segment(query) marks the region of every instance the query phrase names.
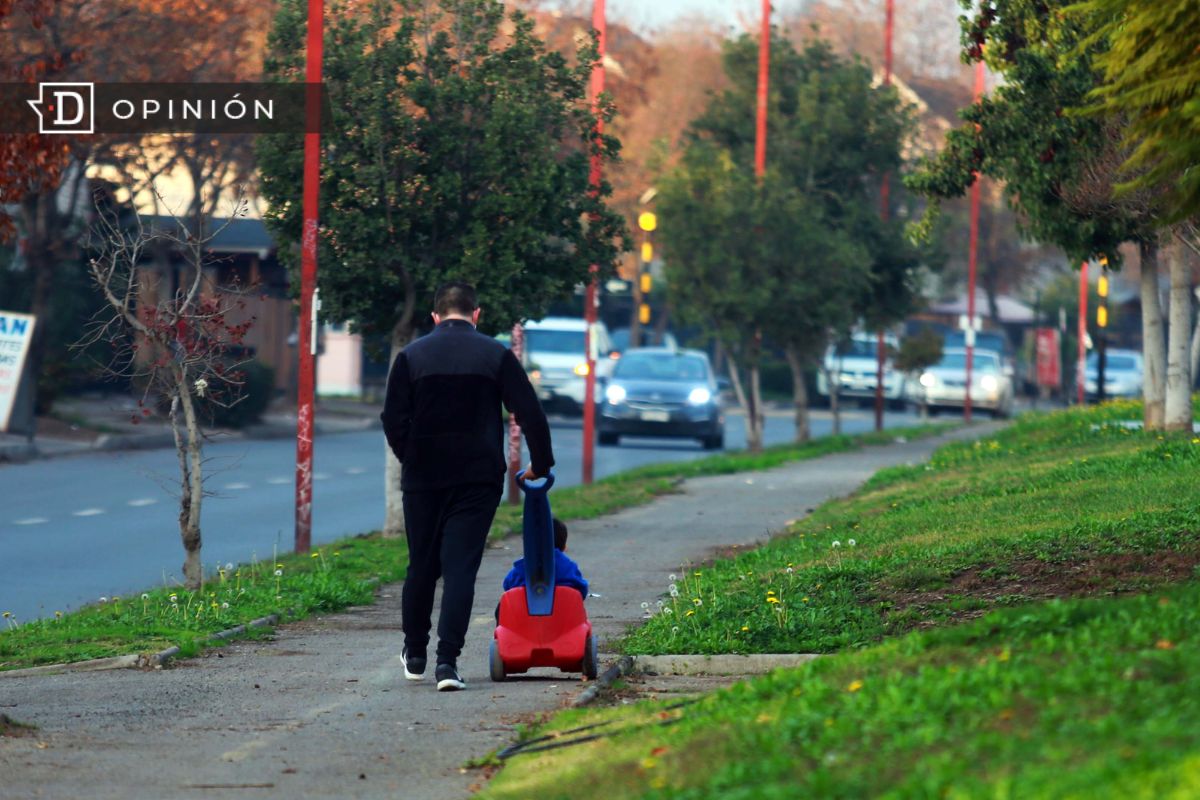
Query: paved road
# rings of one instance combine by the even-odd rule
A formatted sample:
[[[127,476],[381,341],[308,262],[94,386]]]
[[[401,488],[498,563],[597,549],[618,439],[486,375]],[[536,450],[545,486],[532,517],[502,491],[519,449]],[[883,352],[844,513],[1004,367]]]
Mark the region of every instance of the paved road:
[[[0,738],[0,795],[7,799],[87,797],[96,800],[150,797],[187,798],[399,798],[417,800],[464,798],[479,774],[459,772],[461,764],[513,739],[513,726],[534,713],[555,710],[581,688],[577,678],[550,671],[500,684],[489,683],[484,656],[500,582],[515,553],[501,546],[485,552],[467,648],[459,664],[470,688],[460,694],[438,694],[430,685],[405,683],[400,670],[399,586],[384,587],[377,605],[284,627],[273,642],[240,642],[161,672],[127,671],[31,678],[0,677],[0,712],[39,727],[31,738]],[[708,558],[716,547],[761,543],[774,530],[828,498],[846,494],[881,467],[924,460],[943,439],[916,441],[795,463],[773,471],[688,480],[681,493],[604,518],[572,524],[571,549],[600,598],[589,599],[589,615],[603,642],[641,618],[640,604],[665,593],[669,574]],[[969,438],[995,429],[987,423],[945,438]]]
[[[95,601],[101,596],[126,595],[181,576],[182,552],[177,530],[175,496],[176,469],[173,450],[89,454],[0,467],[0,608],[24,621]],[[271,558],[274,548],[286,553],[293,542],[294,446],[289,440],[238,441],[212,443],[207,449],[207,487],[215,495],[205,500],[202,520],[204,560],[208,565]],[[322,436],[316,441],[313,539],[316,544],[378,528],[382,521],[383,491],[381,472],[384,447],[380,431]],[[600,477],[646,463],[692,459],[705,454],[695,442],[631,438],[618,447],[597,447],[596,475]],[[580,481],[582,444],[579,421],[561,420],[553,425],[560,487]],[[792,436],[791,419],[783,416],[769,418],[765,433],[768,443],[787,442]],[[843,415],[846,432],[865,430],[872,425],[871,413],[857,410]],[[743,419],[731,416],[728,421],[728,448],[744,448]],[[828,412],[815,414],[814,435],[822,435],[832,430]],[[913,424],[911,414],[889,414],[888,425]]]

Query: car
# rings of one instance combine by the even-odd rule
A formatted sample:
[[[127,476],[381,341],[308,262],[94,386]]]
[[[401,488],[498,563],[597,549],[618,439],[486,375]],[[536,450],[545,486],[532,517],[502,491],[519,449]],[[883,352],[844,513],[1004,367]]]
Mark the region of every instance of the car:
[[[598,418],[598,440],[601,445],[617,445],[623,435],[695,438],[708,450],[724,449],[725,420],[719,399],[720,383],[715,377],[707,355],[699,350],[666,348],[638,348],[629,351],[617,362],[607,386]]]
[[[922,372],[916,381],[910,382],[909,399],[916,404],[923,403],[933,412],[946,408],[963,408],[966,396],[966,349],[946,348],[940,361]],[[975,350],[973,354],[971,401],[973,408],[991,413],[993,417],[1008,417],[1012,412],[1014,392],[1012,378],[1005,368],[1002,353],[985,350]]]
[[[840,398],[854,398],[863,401],[874,400],[878,381],[877,338],[875,334],[855,333],[848,342],[828,348],[825,357],[825,369],[817,373],[817,393],[824,398],[830,398],[829,375],[839,384],[838,394]],[[891,357],[885,359],[883,381],[885,399],[892,408],[903,407],[905,403],[905,375],[894,369]],[[891,335],[885,335],[885,345],[891,353],[899,347],[896,338]]]
[[[585,402],[586,375],[588,371],[586,345],[587,322],[581,318],[563,317],[548,317],[542,320],[527,323],[524,327],[524,361],[538,390],[539,398],[548,409],[581,413]],[[596,329],[598,357],[596,361],[597,403],[604,382],[611,373],[617,356],[607,329],[603,322],[596,322]]]
[[[1135,398],[1142,396],[1144,370],[1142,353],[1133,350],[1115,349],[1108,349],[1106,353],[1105,374],[1105,398]],[[1098,398],[1099,354],[1094,351],[1089,354],[1086,362],[1085,383],[1085,391],[1088,399]]]

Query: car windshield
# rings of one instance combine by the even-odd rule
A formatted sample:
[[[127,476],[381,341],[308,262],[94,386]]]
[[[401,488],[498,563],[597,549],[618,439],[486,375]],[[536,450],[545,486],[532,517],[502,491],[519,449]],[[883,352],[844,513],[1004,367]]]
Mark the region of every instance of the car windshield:
[[[1131,356],[1108,354],[1106,357],[1106,369],[1117,371],[1137,371],[1137,363],[1135,358]],[[1099,366],[1099,355],[1094,352],[1089,355],[1087,362],[1088,368],[1098,370]]]
[[[624,356],[618,361],[613,374],[614,378],[674,381],[707,381],[708,374],[705,359],[696,356],[686,355],[635,353]]]
[[[875,358],[877,347],[875,342],[860,340],[853,340],[839,345],[836,351],[836,355],[844,357]]]
[[[995,355],[988,353],[975,353],[973,360],[973,369],[983,373],[994,373],[999,371],[999,365]],[[945,354],[936,367],[951,369],[966,369],[966,354],[961,352],[951,352]]]
[[[527,350],[532,353],[548,353],[581,354],[585,353],[585,331],[575,331],[539,329],[526,331],[525,337]]]

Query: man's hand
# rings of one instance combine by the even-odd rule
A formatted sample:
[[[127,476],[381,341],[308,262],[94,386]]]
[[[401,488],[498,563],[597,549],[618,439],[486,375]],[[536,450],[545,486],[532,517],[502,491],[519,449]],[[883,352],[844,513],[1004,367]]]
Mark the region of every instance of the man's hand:
[[[534,471],[531,462],[524,470],[523,479],[527,482],[538,480],[540,477]]]

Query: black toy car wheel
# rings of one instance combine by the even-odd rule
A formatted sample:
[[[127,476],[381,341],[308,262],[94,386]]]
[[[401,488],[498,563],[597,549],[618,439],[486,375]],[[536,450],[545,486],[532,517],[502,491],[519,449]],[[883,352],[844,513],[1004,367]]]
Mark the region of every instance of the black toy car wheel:
[[[582,671],[584,676],[590,680],[594,680],[598,677],[599,670],[598,651],[595,636],[589,635],[585,644],[585,649],[582,664]]]
[[[493,639],[490,646],[489,659],[490,676],[492,681],[497,682],[502,682],[506,680],[506,672],[505,667],[499,652],[498,641]]]

